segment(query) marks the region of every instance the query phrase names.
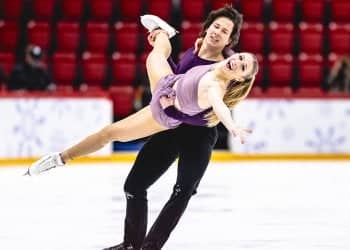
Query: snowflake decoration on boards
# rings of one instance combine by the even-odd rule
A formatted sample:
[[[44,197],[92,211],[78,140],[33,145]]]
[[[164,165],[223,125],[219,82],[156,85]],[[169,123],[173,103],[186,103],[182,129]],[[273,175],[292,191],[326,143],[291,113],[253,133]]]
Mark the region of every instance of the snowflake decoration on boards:
[[[21,100],[17,101],[16,106],[17,113],[19,118],[18,124],[14,125],[12,130],[14,135],[19,136],[20,140],[18,148],[18,155],[29,154],[27,155],[32,155],[33,149],[35,147],[41,147],[42,143],[38,135],[38,127],[42,125],[45,121],[45,117],[42,115],[37,116],[35,113],[38,105],[38,101],[31,99],[25,101]]]
[[[350,116],[350,108],[345,111],[345,115]]]
[[[243,151],[247,153],[252,152],[257,152],[262,151],[265,147],[266,149],[266,141],[261,140],[259,141],[255,141],[248,139],[246,143],[242,145],[243,149]],[[256,127],[256,123],[253,121],[251,121],[247,127],[251,129],[253,129],[252,130],[254,134],[254,130]]]
[[[288,112],[289,106],[293,104],[293,100],[281,99],[280,100],[268,101],[262,101],[257,103],[257,110],[262,110],[265,112],[265,116],[267,120],[271,120],[275,118],[284,118]]]
[[[312,139],[310,139],[305,142],[306,146],[313,148],[316,152],[320,153],[321,152],[337,152],[341,151],[338,148],[342,146],[346,141],[346,137],[345,135],[341,135],[337,136],[336,133],[336,129],[333,125],[327,128],[329,129],[323,130],[320,128],[315,128],[314,130],[314,134],[316,136]]]
[[[60,100],[54,100],[51,105],[50,110],[52,110],[52,114],[53,113],[57,114],[59,120],[60,119],[61,119],[67,111],[70,112],[73,108],[73,104],[72,106],[71,102],[67,101],[69,99],[62,99]]]

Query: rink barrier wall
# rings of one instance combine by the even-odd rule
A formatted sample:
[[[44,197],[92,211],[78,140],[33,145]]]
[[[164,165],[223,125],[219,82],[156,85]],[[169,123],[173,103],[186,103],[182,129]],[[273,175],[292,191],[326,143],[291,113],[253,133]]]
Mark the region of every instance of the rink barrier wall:
[[[70,92],[62,92],[58,91],[53,93],[33,92],[0,92],[0,139],[2,143],[0,145],[0,158],[18,158],[39,157],[50,152],[56,152],[66,148],[87,135],[97,131],[108,124],[113,123],[113,103],[108,92],[104,91]],[[103,156],[108,156],[114,152],[111,144],[94,153],[94,155]]]
[[[264,93],[250,95],[248,99],[240,103],[234,108],[232,112],[235,122],[243,127],[250,127],[253,131],[253,135],[246,135],[246,143],[241,144],[239,140],[230,134],[228,140],[229,148],[233,154],[262,155],[307,155],[312,158],[316,155],[332,155],[334,154],[345,155],[350,153],[350,94],[316,92],[312,94],[308,90],[304,95],[291,93],[282,93],[265,95]]]
[[[297,93],[285,92],[280,87],[278,91],[258,92],[253,90],[247,99],[238,105],[233,112],[234,119],[242,126],[247,126],[253,129],[253,135],[247,136],[245,145],[240,144],[238,139],[229,137],[229,148],[232,152],[224,153],[214,153],[212,159],[216,161],[277,160],[350,160],[350,94],[314,92],[301,91]],[[0,121],[2,127],[0,137],[3,142],[0,146],[0,165],[6,165],[27,164],[48,152],[56,152],[71,145],[76,141],[106,124],[112,122],[113,108],[109,93],[92,91],[84,93],[46,93],[0,92],[0,109],[2,116],[7,118]],[[122,154],[117,151],[113,153],[111,145],[91,157],[78,159],[78,163],[87,163],[119,161],[131,161],[135,159],[135,153]],[[101,119],[102,110],[104,114]],[[27,134],[31,135],[29,140]],[[25,122],[26,126],[22,126]],[[327,140],[323,140],[325,136]]]

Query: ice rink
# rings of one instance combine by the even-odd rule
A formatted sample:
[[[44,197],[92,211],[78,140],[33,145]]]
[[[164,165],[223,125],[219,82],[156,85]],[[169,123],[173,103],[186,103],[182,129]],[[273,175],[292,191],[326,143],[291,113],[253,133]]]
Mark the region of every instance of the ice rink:
[[[168,250],[318,250],[350,250],[350,162],[343,161],[305,162],[260,162],[243,162],[211,163],[201,183],[197,195],[193,197],[185,214],[163,249]],[[50,171],[38,177],[21,176],[25,171],[25,167],[0,167],[0,250],[98,250],[121,242],[122,238],[125,203],[123,191],[123,184],[132,163],[114,163],[116,164],[76,165]],[[175,164],[149,191],[149,226],[170,195],[175,180],[176,170]]]

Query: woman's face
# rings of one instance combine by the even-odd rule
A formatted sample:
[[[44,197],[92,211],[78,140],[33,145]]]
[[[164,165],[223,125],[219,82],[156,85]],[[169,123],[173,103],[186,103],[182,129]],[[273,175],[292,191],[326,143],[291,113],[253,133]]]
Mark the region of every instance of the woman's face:
[[[233,22],[229,18],[223,17],[218,17],[208,28],[206,32],[206,36],[204,38],[204,42],[213,47],[222,49],[231,42],[231,40],[230,36],[233,30],[234,26]]]
[[[249,77],[251,77],[254,69],[254,63],[256,59],[252,54],[248,53],[236,53],[231,56],[218,64],[224,77],[231,80],[235,80],[242,81],[248,78]]]

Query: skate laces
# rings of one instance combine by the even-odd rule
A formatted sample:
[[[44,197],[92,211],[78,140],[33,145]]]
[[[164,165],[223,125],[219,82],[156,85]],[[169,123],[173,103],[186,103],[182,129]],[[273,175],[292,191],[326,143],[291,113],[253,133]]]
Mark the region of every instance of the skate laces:
[[[57,158],[56,155],[50,155],[46,157],[45,157],[41,163],[38,167],[39,172],[42,172],[47,171],[58,166],[58,162],[56,158]]]

